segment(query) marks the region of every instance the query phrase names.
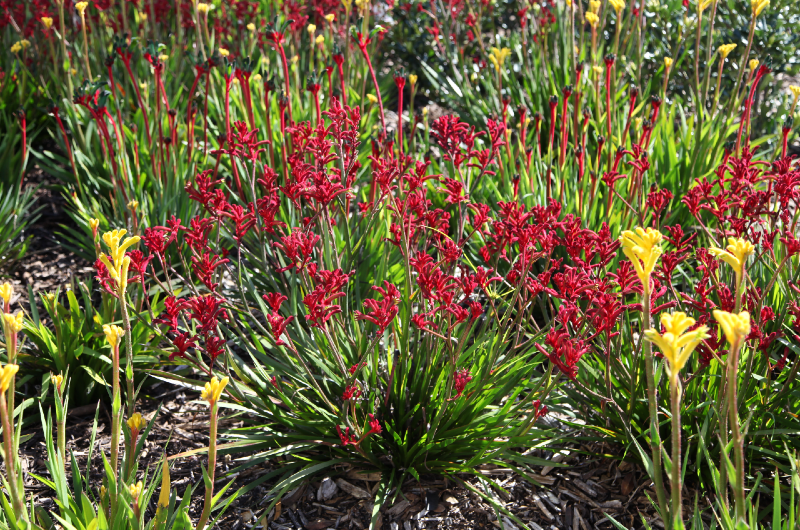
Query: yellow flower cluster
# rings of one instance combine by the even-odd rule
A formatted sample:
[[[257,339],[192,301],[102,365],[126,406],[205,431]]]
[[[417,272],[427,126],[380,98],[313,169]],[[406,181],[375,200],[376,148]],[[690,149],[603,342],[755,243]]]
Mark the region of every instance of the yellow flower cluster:
[[[145,421],[140,413],[136,412],[127,420],[127,424],[130,430],[138,434],[143,429],[145,425]]]
[[[129,485],[129,489],[132,499],[133,497],[134,502],[138,502],[138,500],[143,490],[143,485],[142,481],[138,481],[138,483]]]
[[[609,0],[610,5],[614,8],[618,16],[619,16],[620,12],[625,8],[625,1],[623,0]]]
[[[759,60],[754,58],[755,59],[751,59],[748,63],[748,65],[751,71],[752,72],[756,70],[760,63]]]
[[[57,388],[60,393],[61,386],[63,382],[63,375],[59,374],[58,375],[54,374],[51,374],[51,382],[55,388]]]
[[[737,44],[733,43],[729,44],[727,44],[721,45],[718,49],[718,51],[720,55],[723,60],[737,47]]]
[[[11,46],[10,51],[15,54],[26,49],[31,45],[30,41],[26,39],[22,39]]]
[[[622,250],[631,262],[645,290],[649,290],[650,286],[650,277],[662,252],[660,244],[663,236],[659,231],[648,227],[646,230],[641,227],[637,227],[634,231],[626,230],[620,235],[619,240],[622,246]]]
[[[750,316],[748,312],[744,311],[738,314],[718,310],[714,310],[713,315],[718,322],[730,346],[734,347],[739,344],[749,335],[751,330],[750,321]]]
[[[41,20],[42,23],[48,31],[52,26],[53,24],[53,18],[51,17],[42,17]]]
[[[754,245],[742,238],[729,238],[729,244],[725,250],[714,247],[709,248],[710,253],[728,263],[734,270],[737,277],[737,281],[740,280],[748,257],[754,253]]]
[[[712,2],[712,0],[699,0],[697,10],[700,15]]]
[[[209,10],[209,4],[205,3],[198,3],[197,5],[197,9],[199,13],[207,14]]]
[[[10,300],[13,293],[13,288],[11,284],[7,282],[3,283],[5,284],[0,285],[0,296],[7,306],[10,302]]]
[[[325,20],[330,23],[333,23],[335,19],[335,14],[331,13],[324,16]]]
[[[0,393],[5,393],[10,386],[11,382],[15,376],[19,369],[19,365],[8,364],[1,368],[0,369]]]
[[[224,377],[220,380],[218,380],[215,375],[209,382],[205,384],[205,387],[201,394],[201,399],[208,401],[209,405],[213,406],[219,399],[224,389],[227,385],[229,381],[229,377]]]
[[[414,74],[409,74],[408,78],[410,83],[412,87],[415,86],[418,80],[418,75]],[[799,89],[800,91],[800,87],[798,87]]]
[[[503,65],[507,57],[510,56],[511,52],[510,48],[505,47],[501,49],[496,47],[492,47],[489,59],[495,67],[496,71],[500,72],[501,68]]]
[[[670,57],[665,57],[663,58],[665,69],[668,70],[670,69],[673,63],[673,59]]]
[[[88,2],[86,1],[76,2],[75,7],[81,17],[83,18],[86,10],[88,6]]]
[[[662,335],[653,329],[646,330],[645,335],[647,339],[656,344],[669,363],[672,375],[674,378],[685,365],[691,354],[704,338],[708,338],[708,327],[702,325],[691,331],[686,331],[695,325],[696,321],[682,312],[677,312],[673,314],[662,314],[661,322],[665,331]]]
[[[7,331],[10,333],[19,333],[23,328],[23,318],[24,316],[22,312],[18,312],[15,316],[10,313],[4,313],[3,316]]]
[[[127,287],[128,270],[130,263],[130,257],[126,255],[126,250],[133,245],[140,241],[140,237],[136,236],[130,237],[124,240],[122,239],[128,231],[124,229],[107,232],[103,235],[103,240],[109,248],[110,259],[104,254],[100,254],[100,259],[106,266],[111,277],[117,284],[123,294]]]
[[[764,9],[770,5],[770,0],[751,0],[751,6],[754,17],[758,17]]]
[[[107,341],[113,349],[119,345],[122,336],[124,336],[125,332],[121,327],[115,325],[103,324],[103,330],[106,337]]]
[[[585,19],[587,23],[589,23],[592,28],[596,28],[599,22],[599,16],[595,13],[594,13],[590,11],[585,14]]]

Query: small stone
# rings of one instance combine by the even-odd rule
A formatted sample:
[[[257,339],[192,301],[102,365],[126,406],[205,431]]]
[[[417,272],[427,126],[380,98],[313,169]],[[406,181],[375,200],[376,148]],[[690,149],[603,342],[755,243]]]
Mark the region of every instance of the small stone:
[[[324,502],[329,500],[335,496],[338,490],[337,484],[330,478],[326,476],[322,481],[318,490],[317,495],[317,500],[320,502]]]

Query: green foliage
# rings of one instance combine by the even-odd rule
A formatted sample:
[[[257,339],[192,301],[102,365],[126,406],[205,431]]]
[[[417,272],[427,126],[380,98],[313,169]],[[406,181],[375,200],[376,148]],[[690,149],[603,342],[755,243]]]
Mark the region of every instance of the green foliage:
[[[36,309],[36,302],[31,294],[32,320],[25,323],[24,333],[30,342],[28,349],[23,351],[21,359],[28,364],[33,374],[69,374],[71,382],[69,400],[79,406],[105,399],[112,369],[111,353],[103,333],[103,324],[120,323],[115,318],[116,302],[105,294],[97,307],[93,304],[91,283],[73,282],[72,289],[39,295],[41,302],[49,318],[42,320]],[[158,361],[158,357],[150,350],[151,324],[147,315],[143,313],[133,326],[134,348],[133,365],[138,372]],[[162,306],[157,296],[151,302],[153,311],[160,311]]]

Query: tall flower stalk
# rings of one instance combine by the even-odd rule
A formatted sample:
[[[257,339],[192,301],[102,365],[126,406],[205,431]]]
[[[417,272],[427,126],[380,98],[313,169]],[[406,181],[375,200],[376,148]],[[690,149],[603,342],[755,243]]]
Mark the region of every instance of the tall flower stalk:
[[[6,398],[6,393],[12,388],[15,377],[20,367],[14,364],[8,364],[0,369],[0,419],[2,419],[4,452],[4,460],[7,476],[7,483],[12,502],[12,506],[16,520],[29,521],[27,512],[25,508],[23,484],[17,474],[20,467],[17,451],[18,440],[15,439],[15,431],[13,423],[13,409],[10,408],[10,404]]]
[[[654,329],[649,329],[644,332],[647,340],[656,344],[668,362],[670,389],[670,398],[672,417],[672,439],[671,494],[672,524],[671,528],[679,530],[684,528],[682,513],[681,430],[681,400],[682,386],[680,378],[680,372],[687,362],[691,354],[702,341],[709,337],[707,327],[703,325],[691,330],[697,321],[681,312],[677,312],[673,314],[662,314],[661,323],[665,331],[661,334]]]
[[[128,271],[131,261],[130,256],[126,255],[126,250],[140,241],[140,236],[133,236],[126,239],[122,239],[128,231],[124,229],[104,233],[103,240],[109,248],[109,257],[101,253],[100,260],[106,267],[110,276],[116,285],[116,290],[113,294],[119,299],[123,320],[124,332],[128,334],[128,339],[126,343],[126,372],[128,417],[132,416],[134,412],[134,393],[132,359],[133,355],[130,335],[131,325],[127,307],[126,294],[128,282]]]
[[[726,395],[734,457],[733,465],[735,472],[733,483],[735,510],[735,520],[737,527],[741,524],[747,525],[746,515],[748,510],[745,501],[745,483],[744,438],[739,424],[738,405],[738,386],[737,373],[741,350],[745,340],[750,333],[750,316],[748,312],[730,313],[716,309],[713,314],[719,324],[730,347],[730,351],[727,361],[727,390]]]
[[[657,229],[637,227],[634,231],[624,231],[619,238],[623,252],[631,262],[642,285],[642,305],[643,317],[640,325],[642,330],[651,329],[651,277],[662,251],[661,245],[662,235]],[[642,344],[645,360],[645,369],[650,419],[650,446],[653,464],[653,481],[655,486],[659,510],[664,521],[668,521],[667,499],[662,476],[661,441],[659,429],[658,414],[658,396],[654,371],[654,359],[650,342],[646,341]]]
[[[201,394],[201,399],[207,401],[209,405],[210,422],[208,456],[208,481],[206,485],[204,504],[203,510],[196,527],[199,530],[203,530],[209,518],[213,504],[217,445],[218,403],[222,393],[229,381],[229,377],[223,377],[220,381],[214,376],[205,386]]]

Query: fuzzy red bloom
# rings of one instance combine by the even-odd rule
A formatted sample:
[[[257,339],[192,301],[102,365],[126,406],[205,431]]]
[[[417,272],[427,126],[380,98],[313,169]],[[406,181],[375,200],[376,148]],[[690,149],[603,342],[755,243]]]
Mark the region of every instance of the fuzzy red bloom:
[[[176,347],[176,351],[171,353],[168,360],[173,361],[177,357],[186,358],[188,350],[196,346],[197,337],[185,332],[180,332],[172,339],[172,343]]]
[[[321,238],[311,232],[303,232],[299,228],[295,228],[288,236],[282,236],[280,243],[276,242],[272,244],[284,252],[289,263],[286,267],[277,269],[277,272],[284,272],[293,268],[296,268],[298,272],[307,266],[313,256],[314,247]]]
[[[454,399],[460,397],[469,382],[473,380],[468,369],[463,369],[461,370],[457,370],[454,375],[454,387],[457,393]]]
[[[362,393],[360,389],[357,385],[351,385],[347,387],[343,393],[342,398],[343,402],[344,401],[354,400],[359,398]]]
[[[365,435],[365,437],[374,434],[382,434],[382,428],[379,421],[373,414],[369,414],[369,425],[370,429]]]
[[[356,319],[369,321],[379,327],[379,333],[383,333],[394,319],[399,310],[397,303],[400,297],[400,293],[396,286],[384,280],[384,287],[373,286],[372,289],[378,292],[382,295],[382,300],[368,299],[364,301],[364,306],[370,310],[367,315],[359,311],[355,311]]]
[[[546,343],[551,349],[550,353],[537,343],[536,346],[555,366],[571,380],[576,378],[578,370],[577,365],[581,357],[588,351],[588,347],[584,344],[583,340],[571,338],[566,330],[552,328],[548,333],[545,340]]]
[[[351,434],[351,430],[348,426],[344,432],[340,428],[337,424],[336,429],[339,436],[343,446],[352,445],[358,445],[359,441],[355,434]]]

